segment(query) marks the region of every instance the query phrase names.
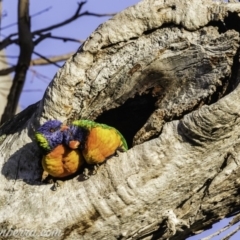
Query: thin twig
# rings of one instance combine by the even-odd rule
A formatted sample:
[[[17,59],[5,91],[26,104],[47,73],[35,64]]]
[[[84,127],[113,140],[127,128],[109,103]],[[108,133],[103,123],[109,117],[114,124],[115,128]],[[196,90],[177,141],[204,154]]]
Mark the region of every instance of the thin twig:
[[[84,12],[83,13],[78,15],[78,17],[87,16],[104,17],[108,17],[113,16],[117,13],[102,14],[93,13],[88,11],[86,11]]]
[[[73,15],[69,18],[56,24],[54,24],[48,27],[36,30],[32,32],[32,36],[39,35],[43,34],[43,33],[63,26],[68,24],[81,17],[86,16],[104,17],[109,16],[114,16],[115,14],[116,13],[100,14],[94,13],[86,11],[82,13],[79,13],[86,2],[84,1],[79,3],[77,4],[79,4],[77,9]],[[8,46],[13,43],[18,43],[18,38],[16,38],[12,39],[12,38],[17,36],[18,34],[19,33],[14,33],[12,34],[11,34],[7,37],[1,42],[0,43],[0,50],[7,47]]]
[[[239,213],[235,215],[232,219],[229,224],[233,225],[239,222],[240,222],[240,213]]]
[[[16,66],[13,66],[8,68],[2,69],[0,71],[0,76],[4,76],[9,74],[15,71],[16,70]]]
[[[41,14],[48,11],[53,7],[51,6],[48,7],[32,15],[31,14],[31,18],[32,18]]]
[[[22,93],[23,92],[43,92],[43,89],[23,89]]]
[[[15,35],[13,34],[10,35],[4,39],[4,40],[0,42],[0,50],[1,50],[14,43],[18,43],[18,38],[14,39],[10,39]]]
[[[51,80],[49,77],[44,75],[40,73],[34,69],[33,68],[29,68],[29,71],[33,73],[34,77],[35,76],[40,80],[47,84],[49,84],[49,83]]]
[[[69,58],[75,53],[73,52],[71,52],[69,53],[56,56],[49,57],[45,57],[35,52],[33,52],[37,55],[41,57],[31,60],[30,64],[31,66],[44,65],[55,64],[57,62],[65,61]],[[0,70],[0,76],[8,75],[16,70],[16,66],[14,65],[11,66],[11,67],[3,69]],[[13,56],[12,56],[10,57],[15,57]],[[59,64],[58,68],[60,66]],[[0,57],[2,57],[1,55]],[[7,63],[6,61],[5,63]]]
[[[34,46],[38,45],[39,43],[45,39],[50,37],[51,35],[51,33],[46,33],[48,34],[43,34],[39,35],[39,38],[34,41]]]
[[[49,63],[50,60],[51,63],[51,64],[57,62],[64,61],[71,57],[74,53],[75,52],[71,52],[69,53],[57,56],[50,57],[46,58],[49,60],[49,61],[45,60],[46,59],[41,58],[35,59],[32,60],[31,63],[32,66],[37,65],[48,65]]]
[[[15,58],[15,59],[19,57],[20,56],[14,55],[0,55],[0,58],[5,58],[3,59],[8,58]]]
[[[49,11],[52,7],[51,5],[50,7],[49,7],[38,12],[32,15],[31,14],[31,18],[32,18],[45,12]],[[11,27],[17,25],[17,22],[13,23],[12,23],[1,28],[0,29],[1,30],[3,30]]]
[[[51,26],[37,30],[34,31],[33,34],[40,34],[40,33],[52,30],[67,24],[73,21],[78,18],[79,14],[79,13],[86,2],[87,1],[82,1],[84,2],[77,3],[79,4],[77,9],[73,16],[59,23],[51,25]]]
[[[201,239],[202,240],[209,240],[216,236],[229,229],[231,226],[228,225],[222,228],[218,231],[206,237]]]
[[[230,238],[231,237],[240,230],[240,224],[239,226],[225,237],[220,240],[229,240]]]
[[[61,40],[65,42],[70,41],[79,43],[83,43],[84,41],[85,40],[81,40],[67,37],[54,36],[50,35],[49,38],[51,38]]]
[[[228,224],[228,225],[222,228],[216,232],[206,237],[201,239],[202,240],[209,240],[216,236],[221,234],[223,232],[227,230],[235,224],[239,222],[240,220],[240,213],[238,213]],[[233,235],[228,235],[224,238],[222,239],[226,240],[228,239]],[[240,226],[239,225],[237,229],[238,231]],[[234,232],[234,233],[233,232],[231,233],[230,234],[235,233],[235,229]],[[226,237],[230,236],[229,237],[229,238]]]
[[[43,59],[49,63],[54,65],[59,68],[62,66],[58,64],[57,63],[52,61],[48,58],[44,56],[43,55],[38,53],[35,51],[33,51],[33,53]]]

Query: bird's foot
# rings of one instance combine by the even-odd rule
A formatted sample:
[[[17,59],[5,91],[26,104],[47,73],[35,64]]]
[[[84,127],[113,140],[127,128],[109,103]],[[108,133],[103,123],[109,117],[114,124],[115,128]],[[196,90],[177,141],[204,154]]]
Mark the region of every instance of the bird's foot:
[[[84,168],[83,173],[84,179],[89,179],[90,175],[89,173],[89,169],[88,168]]]
[[[84,168],[83,173],[84,179],[89,179],[90,177],[90,175],[95,175],[96,174],[98,169],[100,165],[101,164],[95,164],[92,169],[92,165],[89,171],[89,168]]]
[[[92,174],[95,175],[96,174],[98,169],[100,165],[99,164],[95,164],[93,168],[93,170]]]
[[[56,191],[58,189],[56,188],[60,188],[63,184],[63,181],[59,180],[54,180],[52,179],[53,186],[51,188],[52,191]]]
[[[120,148],[116,149],[116,150],[114,154],[114,156],[119,157],[120,153],[126,152],[121,148]]]

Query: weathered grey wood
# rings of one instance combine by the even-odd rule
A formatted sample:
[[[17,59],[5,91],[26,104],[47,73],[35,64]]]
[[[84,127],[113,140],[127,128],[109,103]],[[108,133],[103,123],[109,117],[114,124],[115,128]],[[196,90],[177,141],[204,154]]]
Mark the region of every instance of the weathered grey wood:
[[[0,193],[0,228],[13,227],[19,229],[59,229],[62,233],[61,239],[169,239],[184,239],[192,233],[205,229],[218,220],[239,209],[240,205],[239,195],[240,181],[239,158],[240,106],[239,102],[240,90],[238,86],[239,78],[239,36],[238,29],[228,29],[227,22],[224,33],[220,33],[218,28],[231,14],[240,12],[240,4],[220,4],[209,0],[199,1],[161,1],[145,0],[117,15],[95,31],[78,51],[58,72],[49,86],[42,101],[28,108],[0,128]],[[71,120],[78,118],[95,119],[104,112],[122,105],[130,98],[148,94],[156,99],[156,108],[134,139],[135,146],[127,152],[110,159],[98,170],[97,174],[84,181],[75,178],[65,181],[56,192],[50,190],[51,184],[41,184],[41,156],[33,138],[33,131],[42,123],[48,119]]]

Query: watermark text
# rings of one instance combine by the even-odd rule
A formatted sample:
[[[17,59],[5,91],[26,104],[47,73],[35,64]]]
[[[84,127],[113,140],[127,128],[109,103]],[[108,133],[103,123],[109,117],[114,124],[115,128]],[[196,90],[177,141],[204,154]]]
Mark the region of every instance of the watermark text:
[[[25,238],[32,237],[30,238],[39,237],[49,238],[52,237],[59,237],[63,234],[61,230],[57,229],[43,229],[39,230],[23,229],[10,228],[6,229],[1,229],[0,227],[0,239],[1,237],[5,238],[9,237],[13,237],[21,239],[21,238]]]

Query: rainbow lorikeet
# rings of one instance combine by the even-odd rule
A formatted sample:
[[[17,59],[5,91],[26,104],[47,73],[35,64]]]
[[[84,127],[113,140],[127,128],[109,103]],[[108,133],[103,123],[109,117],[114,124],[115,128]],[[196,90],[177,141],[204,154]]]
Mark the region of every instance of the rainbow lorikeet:
[[[49,174],[54,177],[58,177],[60,178],[65,177],[71,175],[77,171],[83,163],[83,158],[79,150],[75,150],[71,149],[63,144],[63,131],[69,127],[63,125],[60,121],[56,120],[51,120],[43,124],[35,133],[35,137],[38,144],[44,156],[43,155],[42,161],[42,165],[44,170],[42,180],[44,180],[47,176]]]
[[[71,149],[75,149],[79,148],[82,152],[83,156],[88,164],[99,164],[103,162],[110,157],[117,153],[115,151],[127,151],[128,147],[126,141],[120,132],[116,129],[107,125],[98,123],[88,120],[75,120],[64,133],[64,143],[70,147]]]

